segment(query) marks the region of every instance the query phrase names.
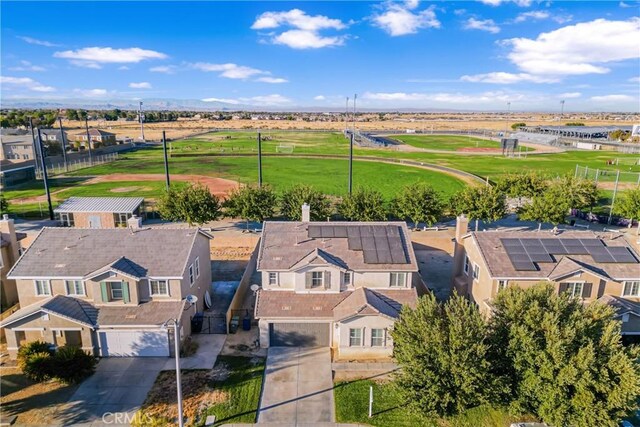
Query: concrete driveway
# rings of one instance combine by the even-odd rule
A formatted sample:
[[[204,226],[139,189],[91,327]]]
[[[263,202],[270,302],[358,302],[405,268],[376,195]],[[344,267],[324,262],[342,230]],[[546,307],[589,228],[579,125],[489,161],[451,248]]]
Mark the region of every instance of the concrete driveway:
[[[324,348],[271,347],[268,351],[263,389],[258,417],[258,423],[281,423],[285,425],[294,425],[302,423],[329,423],[335,420],[334,400],[330,349]]]
[[[139,358],[107,358],[101,359],[94,374],[82,383],[66,405],[57,415],[58,421],[64,425],[75,424],[96,426],[109,425],[129,425],[132,418],[135,413],[145,401],[147,395],[160,371],[167,362],[167,358],[157,358],[141,357]]]

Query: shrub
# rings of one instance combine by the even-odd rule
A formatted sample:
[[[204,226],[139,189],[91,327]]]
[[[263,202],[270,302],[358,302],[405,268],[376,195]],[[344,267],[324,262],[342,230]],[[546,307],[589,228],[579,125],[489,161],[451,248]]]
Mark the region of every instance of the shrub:
[[[20,366],[25,376],[33,381],[40,382],[50,379],[52,375],[52,363],[53,359],[49,351],[44,351],[40,352],[32,353],[22,359]]]
[[[188,357],[194,355],[199,347],[199,343],[195,341],[189,336],[184,339],[181,345],[180,354],[181,357]]]
[[[33,341],[19,348],[17,357],[18,359],[18,363],[25,359],[30,355],[37,353],[47,352],[53,355],[53,351],[50,344],[42,341]]]
[[[75,383],[80,381],[94,372],[96,363],[96,358],[78,347],[72,346],[59,347],[53,357],[52,372],[52,376],[65,383]]]

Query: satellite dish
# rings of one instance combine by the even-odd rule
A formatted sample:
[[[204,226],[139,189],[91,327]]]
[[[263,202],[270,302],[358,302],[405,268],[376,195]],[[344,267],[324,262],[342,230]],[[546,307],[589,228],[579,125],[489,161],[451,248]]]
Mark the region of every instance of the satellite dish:
[[[186,301],[190,304],[194,304],[198,301],[198,297],[194,295],[190,294],[186,296]]]
[[[205,292],[204,301],[205,299],[205,304],[207,308],[211,308],[212,305],[211,298],[209,291],[208,290]]]
[[[255,293],[260,287],[259,285],[255,284],[254,284],[250,286],[250,290]]]

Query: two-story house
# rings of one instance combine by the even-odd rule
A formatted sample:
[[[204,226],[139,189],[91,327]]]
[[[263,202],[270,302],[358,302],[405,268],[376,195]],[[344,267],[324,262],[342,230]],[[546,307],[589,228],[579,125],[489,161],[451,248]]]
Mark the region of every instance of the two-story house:
[[[98,129],[93,128],[88,130],[89,136],[88,137],[86,131],[75,134],[73,143],[79,148],[84,149],[88,148],[88,138],[90,139],[91,149],[108,146],[116,144],[116,134]]]
[[[20,346],[33,340],[42,340],[57,346],[73,344],[98,356],[170,356],[172,347],[172,335],[167,326],[170,319],[180,320],[182,337],[191,334],[190,318],[196,311],[203,311],[204,295],[210,289],[211,279],[209,243],[210,235],[199,229],[171,229],[167,228],[111,229],[44,228],[10,271],[7,277],[16,281],[19,300],[21,308],[0,323],[6,334],[8,352],[14,358]],[[198,297],[196,304],[191,304],[185,299],[190,294]]]
[[[500,230],[496,231],[468,232],[468,220],[462,216],[457,219],[454,263],[453,286],[459,294],[466,295],[477,304],[482,312],[491,313],[491,300],[504,288],[514,286],[525,288],[541,283],[551,283],[558,292],[567,292],[587,303],[600,300],[619,309],[616,300],[622,299],[628,302],[619,304],[626,307],[623,323],[623,334],[640,334],[640,321],[628,323],[629,314],[640,317],[640,307],[629,311],[630,306],[637,306],[640,301],[640,258],[621,233],[563,230],[555,232],[545,231]]]
[[[337,359],[368,359],[389,357],[392,353],[393,345],[389,332],[403,305],[414,306],[417,300],[417,289],[422,292],[424,286],[418,274],[418,267],[406,224],[399,222],[264,222],[256,268],[262,275],[262,287],[257,294],[255,316],[259,321],[261,346],[324,346],[333,348]]]
[[[7,278],[7,274],[18,259],[23,250],[20,241],[26,239],[27,235],[24,233],[16,232],[13,218],[11,220],[6,213],[0,221],[0,312],[18,303],[18,295],[15,281]]]

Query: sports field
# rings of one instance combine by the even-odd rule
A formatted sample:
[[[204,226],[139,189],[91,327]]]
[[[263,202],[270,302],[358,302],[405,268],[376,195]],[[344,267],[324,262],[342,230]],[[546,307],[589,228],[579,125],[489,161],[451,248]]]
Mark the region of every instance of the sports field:
[[[389,138],[397,140],[403,143],[414,147],[431,150],[446,151],[471,152],[480,152],[501,151],[500,143],[492,140],[462,135],[432,135],[402,134],[400,135],[390,135]],[[522,146],[519,151],[534,151],[534,149],[528,147]]]

